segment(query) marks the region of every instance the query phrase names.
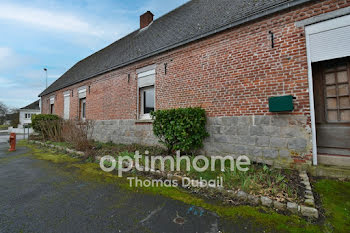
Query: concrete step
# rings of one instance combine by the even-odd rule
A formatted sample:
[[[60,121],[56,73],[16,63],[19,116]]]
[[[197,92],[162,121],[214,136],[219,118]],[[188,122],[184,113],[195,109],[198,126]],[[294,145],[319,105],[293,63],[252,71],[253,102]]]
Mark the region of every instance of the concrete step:
[[[319,154],[318,155],[318,164],[325,165],[336,166],[345,167],[349,167],[350,169],[350,156],[335,155]]]
[[[308,168],[308,172],[312,174],[314,176],[330,178],[345,178],[349,179],[350,177],[350,167],[334,166],[324,165],[320,164],[316,166],[311,166]]]

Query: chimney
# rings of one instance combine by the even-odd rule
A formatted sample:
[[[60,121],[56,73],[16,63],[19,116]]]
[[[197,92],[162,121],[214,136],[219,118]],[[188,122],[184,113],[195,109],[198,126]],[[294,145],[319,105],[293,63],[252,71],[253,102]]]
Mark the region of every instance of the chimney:
[[[147,12],[140,16],[140,29],[147,27],[153,20],[153,16],[155,16],[149,11],[147,11]]]

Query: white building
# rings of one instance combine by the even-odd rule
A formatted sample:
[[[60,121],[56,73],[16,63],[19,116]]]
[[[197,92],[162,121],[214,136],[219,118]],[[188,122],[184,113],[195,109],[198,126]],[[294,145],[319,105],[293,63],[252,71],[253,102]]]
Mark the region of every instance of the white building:
[[[32,115],[39,114],[40,114],[40,109],[39,100],[36,101],[30,104],[25,107],[21,108],[19,111],[19,124],[18,128],[22,128],[23,126],[31,123],[31,119]]]

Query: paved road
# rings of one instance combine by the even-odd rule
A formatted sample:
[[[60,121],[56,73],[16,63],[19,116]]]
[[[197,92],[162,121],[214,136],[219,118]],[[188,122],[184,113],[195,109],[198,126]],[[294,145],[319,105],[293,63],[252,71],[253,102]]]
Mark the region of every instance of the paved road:
[[[65,166],[45,161],[39,160],[25,153],[29,151],[25,148],[18,148],[17,152],[7,153],[7,143],[0,143],[0,232],[135,232],[139,233],[148,232],[214,232],[262,232],[262,229],[257,229],[248,221],[232,222],[232,220],[222,219],[215,214],[174,200],[159,196],[135,193],[120,188],[116,185],[92,181],[81,180],[74,170],[70,170]],[[185,218],[185,223],[181,225],[172,222],[178,216]],[[197,213],[204,211],[201,217],[190,209],[196,209]]]
[[[4,143],[8,141],[9,139],[9,134],[7,132],[3,131],[1,131],[0,134],[0,143]],[[16,139],[19,140],[23,139],[24,137],[24,135],[18,134],[17,136],[16,134]]]

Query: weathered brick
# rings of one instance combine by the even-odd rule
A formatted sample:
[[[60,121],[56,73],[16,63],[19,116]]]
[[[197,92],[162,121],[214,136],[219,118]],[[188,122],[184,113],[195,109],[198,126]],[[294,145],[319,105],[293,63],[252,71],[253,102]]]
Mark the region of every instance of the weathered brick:
[[[248,155],[252,157],[258,157],[262,156],[262,149],[258,147],[249,147],[248,150]]]
[[[284,127],[288,126],[289,122],[288,118],[284,116],[275,116],[271,118],[271,125],[282,127]]]
[[[279,153],[280,157],[285,158],[289,157],[290,156],[290,152],[288,150],[284,149],[280,150]]]
[[[268,116],[254,116],[254,121],[255,125],[269,125],[270,123],[270,118],[272,117]]]
[[[249,134],[249,127],[243,125],[239,125],[237,128],[237,135],[242,136],[248,136]]]
[[[269,158],[276,158],[278,155],[278,151],[274,149],[263,149],[263,156]]]
[[[302,135],[301,131],[300,133],[300,128],[295,126],[293,127],[282,127],[281,130],[281,136],[288,137],[298,137]]]
[[[82,86],[90,87],[86,97],[86,108],[87,118],[101,121],[96,129],[99,139],[105,141],[112,140],[119,142],[143,141],[147,139],[132,138],[136,134],[150,136],[150,128],[143,129],[147,133],[137,133],[140,124],[135,125],[138,111],[137,106],[137,80],[136,69],[152,64],[156,65],[155,93],[156,99],[155,105],[156,109],[164,109],[195,106],[202,106],[206,111],[208,118],[209,130],[214,135],[222,134],[235,135],[235,129],[225,127],[237,126],[236,131],[238,136],[259,136],[282,137],[288,138],[288,149],[302,151],[300,161],[304,161],[311,158],[306,156],[311,151],[305,151],[310,135],[310,112],[308,86],[308,70],[306,50],[306,40],[303,27],[297,27],[294,22],[338,9],[350,6],[350,2],[346,1],[323,0],[311,2],[299,7],[295,7],[224,31],[203,39],[139,61],[94,77],[90,79],[59,90],[42,97],[42,113],[49,113],[49,97],[55,94],[55,106],[56,114],[63,116],[63,92],[69,91],[73,94],[70,99],[70,119],[77,119],[79,112],[79,101],[77,93],[77,89]],[[268,107],[268,97],[281,95],[292,95],[297,98],[293,101],[295,108],[292,112],[283,114],[270,113]],[[270,44],[269,30],[275,33],[276,37],[274,49]],[[288,156],[285,148],[280,151],[280,156]],[[217,141],[228,141],[227,138],[216,136]],[[164,70],[164,62],[168,63],[168,68],[166,74]],[[256,140],[263,146],[265,138]],[[124,120],[126,121],[104,121],[112,119]],[[131,136],[125,137],[126,131]],[[221,128],[213,128],[214,124]],[[215,150],[220,149],[217,145]]]
[[[239,137],[239,139],[238,143],[242,145],[249,145],[254,146],[256,142],[256,138],[251,136],[241,136],[243,137]]]
[[[304,138],[291,138],[293,139],[288,139],[288,148],[294,150],[299,150],[297,151],[305,150],[307,145],[307,140]]]
[[[258,136],[256,141],[256,145],[259,146],[269,146],[270,142],[270,137],[266,136]]]
[[[260,126],[251,126],[250,129],[250,135],[253,136],[263,136],[264,134],[263,127],[259,125]]]
[[[269,136],[280,136],[280,127],[274,126],[263,126],[264,135]]]
[[[286,146],[286,139],[278,137],[271,137],[270,140],[270,145],[271,147],[280,148],[285,148]]]
[[[221,131],[222,131],[223,134],[230,135],[237,135],[237,127],[235,126],[229,126],[227,127],[223,127]]]

